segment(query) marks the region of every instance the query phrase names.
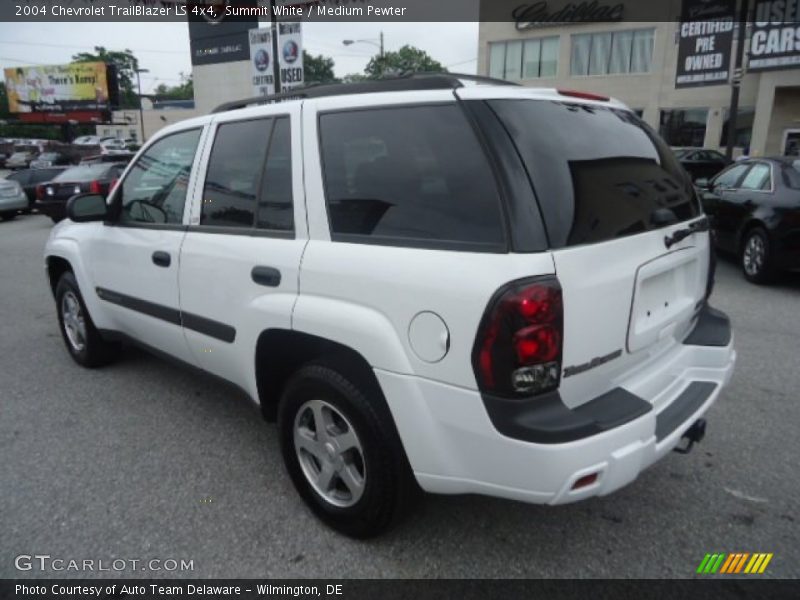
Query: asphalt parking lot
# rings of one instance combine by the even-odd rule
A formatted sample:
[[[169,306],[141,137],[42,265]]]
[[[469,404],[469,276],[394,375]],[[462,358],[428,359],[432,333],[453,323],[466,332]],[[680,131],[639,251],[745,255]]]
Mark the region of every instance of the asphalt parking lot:
[[[746,283],[734,263],[721,261],[713,303],[733,319],[739,359],[733,381],[710,413],[707,439],[688,456],[671,454],[628,487],[611,496],[560,507],[533,506],[482,497],[428,497],[413,516],[383,538],[366,542],[348,540],[319,524],[296,495],[279,457],[276,432],[242,394],[208,377],[189,372],[133,349],[108,369],[86,371],[73,364],[63,345],[43,268],[42,249],[52,224],[48,218],[31,214],[0,225],[0,578],[31,577],[42,573],[15,570],[13,558],[21,554],[45,554],[66,559],[193,559],[194,571],[172,574],[193,577],[692,577],[705,552],[774,552],[766,577],[800,577],[800,477],[796,476],[800,449],[800,275],[786,275],[777,286],[762,288]],[[111,572],[104,576],[165,576],[169,573]],[[76,577],[88,574],[65,571],[46,575]]]

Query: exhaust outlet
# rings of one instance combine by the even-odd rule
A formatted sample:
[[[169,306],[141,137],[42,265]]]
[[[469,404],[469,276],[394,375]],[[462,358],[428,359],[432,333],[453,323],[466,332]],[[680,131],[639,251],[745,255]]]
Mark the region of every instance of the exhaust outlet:
[[[674,451],[683,454],[688,454],[691,450],[694,444],[703,440],[706,430],[706,420],[702,418],[694,422],[690,428],[684,433],[681,439],[682,443],[685,439],[685,445],[680,444],[674,448]]]

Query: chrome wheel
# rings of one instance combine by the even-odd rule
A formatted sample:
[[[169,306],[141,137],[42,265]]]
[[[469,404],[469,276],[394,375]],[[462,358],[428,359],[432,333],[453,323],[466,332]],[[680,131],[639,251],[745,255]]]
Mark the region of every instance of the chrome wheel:
[[[747,239],[743,254],[743,267],[746,273],[751,276],[756,276],[763,270],[766,254],[765,244],[763,238],[759,235],[754,233]]]
[[[364,493],[366,477],[365,463],[361,443],[353,427],[341,412],[328,402],[321,400],[311,400],[304,403],[298,411],[294,423],[293,435],[295,452],[304,475],[316,492],[328,502],[338,507],[350,507],[357,503]]]
[[[80,302],[75,294],[71,291],[67,291],[63,295],[61,303],[61,309],[63,325],[66,336],[73,350],[77,352],[82,352],[86,346],[87,333],[85,321]]]

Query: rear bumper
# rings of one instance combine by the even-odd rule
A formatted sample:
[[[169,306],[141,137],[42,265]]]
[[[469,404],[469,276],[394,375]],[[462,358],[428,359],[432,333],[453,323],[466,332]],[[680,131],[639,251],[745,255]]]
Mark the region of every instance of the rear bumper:
[[[50,202],[46,201],[36,200],[33,207],[41,213],[53,218],[62,219],[66,217],[66,203],[62,201],[52,201]]]
[[[548,402],[528,401],[528,412],[520,415],[516,430],[501,432],[478,392],[415,377],[376,370],[418,482],[426,491],[438,493],[478,493],[536,503],[561,504],[612,492],[633,481],[639,473],[674,449],[687,429],[708,411],[730,379],[736,358],[729,322],[721,312],[705,309],[695,328],[683,344],[677,345],[658,361],[621,384],[610,398],[607,393],[574,410],[567,409],[548,415]],[[552,436],[522,436],[525,425],[541,429],[543,421]],[[591,485],[572,490],[574,482],[589,474],[598,474]],[[543,412],[536,417],[531,415],[538,409]]]

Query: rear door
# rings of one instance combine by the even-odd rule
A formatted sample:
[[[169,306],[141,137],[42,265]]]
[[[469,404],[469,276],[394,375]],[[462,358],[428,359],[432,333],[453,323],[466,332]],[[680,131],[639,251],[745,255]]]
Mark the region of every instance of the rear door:
[[[667,242],[674,232],[703,219],[692,184],[672,153],[656,134],[630,111],[598,102],[581,102],[556,97],[552,99],[516,99],[488,100],[489,105],[505,126],[524,161],[543,214],[556,271],[563,292],[564,330],[561,394],[567,406],[579,405],[613,388],[656,355],[680,344],[705,296],[709,256],[709,236],[705,232],[693,234],[674,244]]]
[[[206,148],[196,202],[192,208],[190,226],[181,250],[179,287],[185,337],[198,364],[209,372],[252,389],[253,359],[258,337],[266,329],[291,329],[291,310],[297,295],[300,260],[307,238],[303,205],[302,167],[299,125],[300,104],[294,103],[254,116],[242,116],[241,111],[234,111],[218,117]]]

